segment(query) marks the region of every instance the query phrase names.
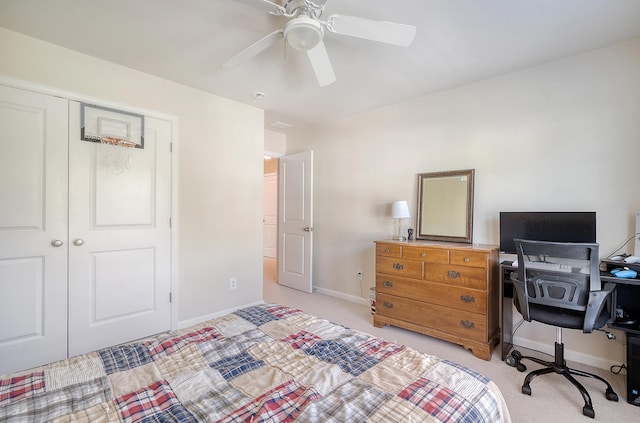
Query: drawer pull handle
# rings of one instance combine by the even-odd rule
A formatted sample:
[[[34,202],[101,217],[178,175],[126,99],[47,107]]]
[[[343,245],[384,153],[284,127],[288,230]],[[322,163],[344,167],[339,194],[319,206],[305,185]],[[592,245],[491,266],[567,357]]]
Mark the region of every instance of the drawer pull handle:
[[[393,308],[393,304],[387,301],[384,301],[383,304],[383,306],[390,309]]]
[[[390,249],[385,249],[384,252],[386,253],[390,253]]]
[[[427,254],[424,252],[422,252],[421,255],[423,257],[425,257]]]
[[[461,276],[460,272],[450,270],[450,271],[447,272],[447,276],[452,279],[456,279],[460,277]]]
[[[394,263],[393,266],[394,269],[399,270],[403,270],[404,266],[402,264],[398,263]]]
[[[393,283],[390,281],[384,281],[383,283],[384,287],[390,288],[393,287]]]
[[[469,257],[465,257],[464,260],[464,262],[469,262],[470,260],[470,258]]]
[[[460,298],[460,300],[464,302],[469,303],[475,302],[475,298],[473,296],[465,295],[461,295]]]
[[[468,329],[472,329],[475,326],[473,322],[466,320],[461,320],[460,323],[462,326]]]

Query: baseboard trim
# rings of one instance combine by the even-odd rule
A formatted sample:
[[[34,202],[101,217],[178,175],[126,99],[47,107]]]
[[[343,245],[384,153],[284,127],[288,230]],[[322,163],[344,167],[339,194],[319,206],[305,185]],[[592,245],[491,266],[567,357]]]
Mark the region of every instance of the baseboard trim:
[[[324,288],[314,287],[315,292],[334,297],[347,301],[364,305],[368,305],[369,301],[361,297],[351,295],[341,292]]]
[[[612,364],[620,364],[618,363],[612,363],[605,359],[595,356],[567,348],[567,344],[565,344],[565,359],[571,361],[588,365],[602,369],[609,370]],[[514,337],[513,340],[514,347],[518,346],[529,349],[542,352],[550,355],[549,361],[553,361],[554,351],[554,343],[547,344],[520,337]]]
[[[178,329],[182,329],[213,319],[229,314],[235,311],[243,308],[266,303],[265,302],[264,299],[256,302],[249,303],[231,308],[221,311],[209,314],[186,320],[178,321],[177,326]]]

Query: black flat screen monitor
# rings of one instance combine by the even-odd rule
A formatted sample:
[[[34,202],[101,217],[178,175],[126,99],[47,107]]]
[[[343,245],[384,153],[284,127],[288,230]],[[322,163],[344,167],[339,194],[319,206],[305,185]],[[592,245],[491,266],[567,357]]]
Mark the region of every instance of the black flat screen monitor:
[[[521,239],[541,241],[596,243],[596,212],[500,212],[500,252],[510,254],[516,254],[514,239]]]

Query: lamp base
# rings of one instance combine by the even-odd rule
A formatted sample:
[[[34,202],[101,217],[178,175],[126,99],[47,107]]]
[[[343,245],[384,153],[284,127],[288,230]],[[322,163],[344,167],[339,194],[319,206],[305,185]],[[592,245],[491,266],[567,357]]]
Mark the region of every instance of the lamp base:
[[[402,236],[395,236],[394,235],[393,240],[402,241],[406,241],[407,239],[406,237]]]

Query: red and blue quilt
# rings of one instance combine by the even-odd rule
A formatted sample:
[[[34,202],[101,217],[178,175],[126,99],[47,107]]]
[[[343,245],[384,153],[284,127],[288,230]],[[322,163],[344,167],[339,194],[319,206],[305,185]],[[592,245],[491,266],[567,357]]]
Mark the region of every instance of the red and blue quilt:
[[[262,422],[447,422],[490,423],[510,421],[501,393],[488,378],[468,368],[310,315],[295,309],[273,304],[264,304],[246,308],[186,329],[168,332],[154,337],[89,353],[19,373],[0,376],[0,422]]]

